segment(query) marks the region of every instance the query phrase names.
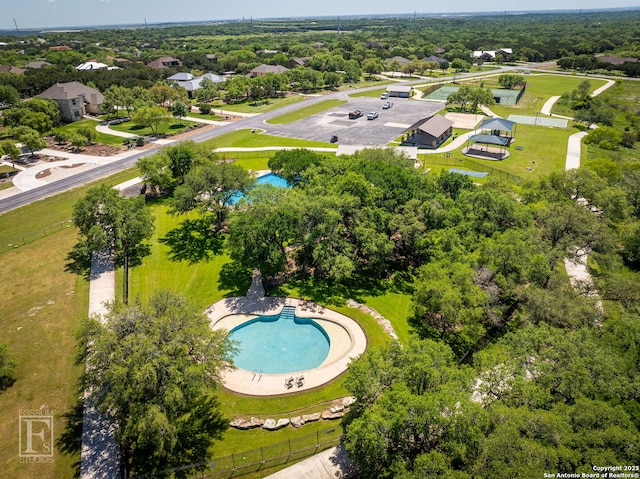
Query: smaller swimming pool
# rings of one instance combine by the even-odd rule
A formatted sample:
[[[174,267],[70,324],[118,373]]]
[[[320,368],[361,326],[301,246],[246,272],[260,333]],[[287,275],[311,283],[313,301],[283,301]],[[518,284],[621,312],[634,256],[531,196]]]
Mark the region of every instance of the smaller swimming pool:
[[[297,317],[294,312],[296,308],[284,307],[280,314],[268,316],[259,316],[241,324],[230,331],[230,339],[238,342],[240,351],[234,358],[234,362],[237,367],[251,371],[257,371],[267,374],[285,374],[314,369],[321,365],[328,356],[330,345],[330,340],[328,335],[322,327],[312,319]]]
[[[256,178],[256,185],[264,185],[268,184],[278,188],[288,188],[290,187],[287,182],[284,178],[274,173],[269,173]],[[242,194],[235,194],[231,199],[229,204],[234,205],[244,196]]]

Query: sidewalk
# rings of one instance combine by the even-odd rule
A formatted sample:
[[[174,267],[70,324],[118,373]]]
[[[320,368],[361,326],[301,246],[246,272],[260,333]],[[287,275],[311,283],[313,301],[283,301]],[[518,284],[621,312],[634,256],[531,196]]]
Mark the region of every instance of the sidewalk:
[[[100,414],[88,401],[88,393],[85,392],[83,419],[83,428],[81,442],[80,479],[120,479],[118,448],[114,440],[114,426]],[[102,320],[107,312],[106,303],[115,299],[115,271],[112,257],[107,253],[95,253],[92,257],[89,293],[89,316],[96,315]],[[85,368],[90,369],[89,358]]]

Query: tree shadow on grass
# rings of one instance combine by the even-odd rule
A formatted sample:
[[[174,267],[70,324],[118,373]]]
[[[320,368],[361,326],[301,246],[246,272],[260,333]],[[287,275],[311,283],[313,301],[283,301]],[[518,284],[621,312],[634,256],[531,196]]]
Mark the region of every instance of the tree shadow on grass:
[[[237,262],[233,261],[223,265],[220,272],[219,281],[219,290],[223,291],[227,290],[229,292],[224,295],[228,297],[245,296],[252,282],[252,271],[239,265]]]
[[[65,271],[82,276],[87,282],[90,278],[91,262],[91,254],[85,242],[79,241],[67,255],[65,266]]]
[[[318,278],[306,275],[300,276],[288,282],[288,285],[296,288],[303,297],[311,298],[315,302],[329,305],[340,306],[344,305],[347,299],[352,299],[359,302],[363,302],[363,296],[375,296],[384,294],[388,289],[384,281],[366,277],[354,278],[347,283],[338,283],[329,281],[323,278]]]
[[[199,218],[192,220],[185,220],[179,227],[169,231],[165,237],[159,239],[160,242],[169,246],[171,250],[169,258],[173,261],[187,261],[192,264],[202,261],[208,261],[214,256],[222,253],[224,241],[222,235],[214,233],[211,229],[211,221],[207,218]]]
[[[84,404],[82,398],[79,398],[74,405],[71,410],[63,414],[66,421],[64,430],[56,442],[56,447],[61,453],[65,455],[77,457],[77,461],[74,461],[73,465],[74,473],[73,478],[80,478],[80,467],[81,465],[80,458],[82,442]]]

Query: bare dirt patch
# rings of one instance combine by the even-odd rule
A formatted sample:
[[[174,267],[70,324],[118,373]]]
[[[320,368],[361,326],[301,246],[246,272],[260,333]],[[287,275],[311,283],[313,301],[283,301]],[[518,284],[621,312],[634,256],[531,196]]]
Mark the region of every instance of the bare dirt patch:
[[[98,143],[90,144],[78,149],[66,143],[58,143],[52,138],[47,138],[47,148],[67,153],[83,154],[91,156],[106,157],[115,155],[121,153],[123,149],[114,146]]]

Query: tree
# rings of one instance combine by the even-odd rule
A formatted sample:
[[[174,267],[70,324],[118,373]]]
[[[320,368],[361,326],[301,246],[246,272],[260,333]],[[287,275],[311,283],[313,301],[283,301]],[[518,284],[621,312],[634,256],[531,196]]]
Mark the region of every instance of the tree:
[[[504,88],[509,89],[513,89],[518,86],[524,86],[526,83],[524,76],[520,75],[508,74],[504,74],[499,76],[498,83]]]
[[[14,138],[28,148],[33,157],[35,151],[46,147],[46,141],[42,139],[39,133],[35,130],[29,127],[25,126],[21,126],[11,129],[11,133]]]
[[[139,261],[149,250],[142,242],[151,237],[154,228],[152,215],[145,206],[143,197],[131,198],[123,198],[119,196],[117,191],[105,185],[88,189],[86,196],[74,204],[72,220],[78,229],[82,239],[80,243],[86,245],[85,250],[91,252],[106,249],[115,256],[116,264],[124,265],[124,303],[128,302],[128,279],[130,263]]]
[[[456,59],[453,59],[450,65],[456,72],[465,72],[469,71],[471,67],[470,63],[466,61],[459,58],[454,58]]]
[[[7,348],[5,344],[0,344],[0,392],[11,386],[15,382],[16,378],[15,373],[15,369],[16,363],[11,359]]]
[[[149,127],[152,131],[153,134],[157,134],[159,126],[169,120],[170,116],[166,109],[162,107],[157,106],[155,107],[141,107],[132,113],[131,117],[133,122],[138,125],[144,127]]]
[[[20,119],[20,124],[31,128],[36,131],[41,135],[45,135],[46,133],[50,132],[53,125],[53,123],[49,116],[44,113],[40,112],[29,111],[23,115],[21,121]]]
[[[17,146],[12,140],[2,140],[0,143],[0,152],[4,155],[8,155],[12,162],[12,166],[15,172],[15,167],[14,162],[20,157],[21,151]]]
[[[174,93],[173,88],[169,86],[164,84],[156,84],[151,87],[148,91],[150,97],[157,105],[162,106],[166,106],[169,101],[173,98]]]
[[[255,181],[241,166],[227,163],[207,163],[190,170],[186,176],[183,184],[176,188],[172,204],[172,211],[179,213],[183,213],[197,208],[203,212],[210,212],[215,214],[217,219],[217,227],[220,229],[234,198],[238,195],[246,194]]]
[[[291,150],[278,150],[275,155],[268,160],[268,167],[275,173],[285,178],[288,184],[295,185],[303,181],[305,170],[313,166],[319,165],[323,157],[319,154],[307,149],[298,148]]]
[[[389,63],[388,68],[392,73],[392,77],[394,77],[396,72],[401,70],[402,66],[402,65],[399,60],[395,59]]]
[[[362,66],[362,70],[370,76],[370,77],[375,74],[379,74],[383,69],[382,61],[377,58],[368,58],[363,62]]]
[[[141,475],[157,476],[164,469],[207,460],[212,441],[221,438],[229,423],[221,415],[219,403],[212,392],[221,381],[221,373],[232,366],[233,345],[222,331],[211,329],[207,316],[180,295],[167,291],[155,292],[146,305],[137,301],[129,307],[117,302],[111,304],[104,323],[94,318],[88,321],[80,337],[84,358],[91,364],[83,378],[90,402],[115,426],[114,437],[120,449],[121,473],[124,478]],[[184,478],[191,473],[177,468],[176,477]]]
[[[465,85],[460,87],[457,91],[449,95],[447,99],[447,104],[458,104],[462,111],[473,113],[477,111],[478,105],[490,106],[495,104],[495,100],[491,91],[483,88],[475,87]]]
[[[604,126],[589,131],[589,132],[583,141],[587,144],[593,144],[601,148],[609,150],[614,150],[618,148],[622,139],[621,133],[613,127]]]
[[[20,103],[20,95],[16,88],[11,85],[0,84],[0,104],[7,105],[14,105]]]
[[[188,105],[181,101],[177,101],[173,103],[171,110],[174,117],[178,118],[181,126],[182,126],[182,121],[181,123],[182,118],[188,115],[189,109]]]

